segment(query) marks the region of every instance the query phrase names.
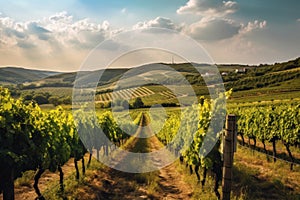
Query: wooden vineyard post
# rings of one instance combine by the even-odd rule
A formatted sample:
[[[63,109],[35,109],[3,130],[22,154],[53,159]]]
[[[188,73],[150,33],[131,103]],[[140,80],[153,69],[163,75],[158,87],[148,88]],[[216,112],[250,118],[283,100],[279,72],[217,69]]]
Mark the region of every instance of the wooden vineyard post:
[[[223,166],[222,187],[222,194],[221,199],[224,200],[230,200],[231,187],[232,183],[232,173],[233,161],[234,153],[236,150],[236,121],[236,116],[234,115],[227,115],[226,120],[226,124],[225,128],[226,128],[223,138]]]

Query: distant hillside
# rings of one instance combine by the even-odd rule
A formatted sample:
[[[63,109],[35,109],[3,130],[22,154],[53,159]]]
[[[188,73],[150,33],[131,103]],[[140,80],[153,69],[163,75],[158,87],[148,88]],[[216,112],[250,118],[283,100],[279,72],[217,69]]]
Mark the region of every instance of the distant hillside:
[[[94,80],[99,78],[99,74],[102,74],[101,79],[100,79],[98,84],[101,85],[116,81],[119,77],[125,73],[128,69],[106,69],[108,70],[86,71],[80,72],[80,78],[77,77],[77,72],[63,73],[46,77],[30,83],[33,84],[37,86],[38,87],[49,87],[49,86],[53,87],[58,86],[58,87],[62,86],[71,87],[73,86],[75,80],[78,81],[83,81],[81,80],[87,81]],[[81,84],[85,84],[87,83],[83,83]],[[78,78],[78,80],[75,79]]]
[[[23,87],[19,87],[21,93],[26,90],[35,90],[52,92],[53,91],[66,91],[66,89],[71,91],[75,81],[81,86],[96,85],[90,81],[98,81],[100,73],[103,73],[98,83],[97,94],[103,94],[112,92],[114,90],[124,90],[138,87],[142,85],[150,88],[155,91],[155,82],[165,85],[184,85],[182,75],[192,85],[197,95],[208,95],[207,85],[215,85],[214,80],[212,75],[211,79],[207,78],[205,83],[199,72],[203,75],[208,76],[217,72],[211,65],[203,64],[177,63],[179,64],[153,63],[140,66],[132,70],[123,68],[80,72],[80,78],[77,77],[77,72],[61,73],[57,72],[33,70],[12,67],[0,68],[0,84],[12,84],[23,83]],[[267,65],[263,65],[254,66],[235,64],[217,65],[223,80],[225,88],[228,90],[232,88],[234,92],[233,99],[249,99],[250,96],[256,99],[261,99],[261,95],[269,95],[271,100],[281,95],[285,98],[294,98],[300,95],[300,58],[286,62]],[[115,88],[117,82],[122,76],[122,83],[118,84],[118,88]],[[158,92],[162,92],[160,87]],[[172,73],[174,70],[177,74]]]
[[[248,90],[269,87],[279,86],[285,82],[291,80],[298,81],[300,78],[300,58],[290,61],[282,63],[276,63],[273,65],[262,65],[249,67],[245,67],[244,70],[232,71],[223,76],[223,80],[227,89],[232,87],[236,91]],[[295,88],[290,88],[293,89]]]
[[[49,76],[55,75],[60,73],[61,72],[46,71],[38,70],[34,70],[16,67],[3,67],[5,68],[0,68],[0,83],[5,84],[18,84],[27,82],[31,82],[39,80]]]

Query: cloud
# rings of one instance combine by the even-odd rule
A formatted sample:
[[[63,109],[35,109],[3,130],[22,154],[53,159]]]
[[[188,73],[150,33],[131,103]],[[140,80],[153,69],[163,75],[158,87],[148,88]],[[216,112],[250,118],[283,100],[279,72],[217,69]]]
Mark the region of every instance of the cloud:
[[[298,21],[296,22],[300,22],[300,18],[296,20]]]
[[[33,49],[37,46],[32,43],[27,41],[23,41],[21,40],[17,42],[17,46],[22,48],[23,49]]]
[[[38,20],[32,21],[19,22],[9,17],[0,16],[0,60],[2,60],[1,65],[8,65],[12,64],[21,65],[26,65],[30,66],[44,63],[50,67],[56,66],[58,67],[62,65],[65,66],[69,64],[74,67],[74,65],[78,66],[89,52],[101,42],[113,35],[121,30],[112,30],[108,21],[104,21],[99,23],[93,22],[87,18],[77,20],[71,15],[66,12],[61,12],[48,17],[46,17]],[[3,52],[10,52],[11,56],[5,53],[5,57]],[[12,58],[18,56],[18,60]]]
[[[180,7],[177,11],[178,14],[197,14],[201,19],[197,22],[189,25],[185,25],[183,29],[185,33],[197,40],[208,41],[214,41],[226,39],[231,38],[238,35],[246,34],[258,29],[262,29],[266,27],[267,23],[266,21],[259,21],[249,22],[246,24],[237,23],[235,20],[229,19],[225,16],[236,12],[238,8],[238,5],[236,1],[206,0],[189,0],[184,6]]]
[[[48,40],[50,38],[50,34],[51,32],[45,28],[41,27],[43,26],[38,25],[38,23],[36,22],[29,22],[25,24],[25,28],[28,34],[32,34],[37,36],[40,40]]]
[[[101,23],[96,23],[90,22],[88,18],[80,20],[75,21],[72,16],[67,14],[66,12],[61,12],[63,13],[58,13],[50,17],[43,22],[45,28],[53,33],[53,39],[57,40],[60,43],[66,46],[70,45],[74,47],[81,48],[87,48],[91,49],[101,42],[106,38],[108,38],[111,34],[110,25],[108,21],[104,21]]]
[[[201,20],[197,22],[186,27],[185,26],[184,32],[192,37],[197,40],[208,41],[213,41],[226,39],[231,38],[237,35],[244,35],[258,29],[262,29],[266,27],[267,23],[266,21],[260,21],[256,20],[253,22],[248,22],[246,25],[237,23],[233,20],[228,19],[212,18],[202,18]]]
[[[217,5],[215,0],[207,1],[202,0],[200,4],[202,5],[201,9],[194,8],[193,12],[196,13],[202,9],[204,13],[211,13],[209,17],[202,16],[198,13],[200,20],[192,24],[178,24],[168,18],[162,17],[157,17],[148,21],[140,22],[128,29],[113,29],[108,21],[96,22],[87,18],[81,19],[77,19],[66,12],[60,12],[48,17],[32,21],[19,22],[12,18],[0,15],[0,55],[1,65],[8,65],[12,64],[32,66],[43,65],[44,62],[46,66],[53,67],[66,66],[70,65],[70,67],[79,66],[89,52],[93,48],[103,41],[118,33],[133,29],[134,30],[139,29],[147,31],[147,28],[165,28],[158,30],[149,30],[153,37],[157,37],[157,34],[172,33],[167,30],[175,30],[186,34],[197,40],[206,41],[212,45],[218,44],[232,40],[236,41],[241,38],[248,38],[244,35],[265,28],[268,22],[264,21],[253,21],[242,24],[232,20],[220,17],[232,12],[237,3],[230,1],[222,2]],[[104,48],[108,51],[113,51],[120,48],[121,43],[105,42]],[[193,11],[183,7],[179,9],[181,14]],[[249,49],[250,43],[243,42],[244,45]],[[190,0],[188,4],[192,10],[191,2],[197,1]],[[179,45],[183,46],[185,45],[179,42],[173,42]],[[238,46],[238,41],[235,45]],[[16,57],[21,59],[15,59]]]
[[[140,22],[133,26],[134,31],[136,29],[156,28],[162,28],[174,30],[179,30],[182,28],[179,26],[175,25],[171,19],[162,17],[158,17],[156,18],[148,21]]]
[[[0,35],[1,47],[11,47],[17,44],[17,39],[22,39],[28,36],[24,33],[24,28],[22,24],[16,23],[11,18],[7,17],[1,17],[0,15]]]
[[[267,22],[266,20],[262,21],[255,20],[254,22],[247,22],[249,23],[245,26],[246,25],[242,25],[242,27],[240,31],[241,34],[244,34],[249,33],[253,31],[258,29],[262,29],[266,27],[267,26]]]
[[[233,1],[229,1],[211,0],[189,0],[184,6],[180,7],[177,11],[178,14],[194,14],[207,17],[221,17],[236,12],[237,8],[237,2]]]
[[[234,35],[238,34],[240,29],[240,25],[231,20],[219,19],[214,18],[210,19],[206,18],[203,18],[203,19],[196,23],[192,24],[187,28],[186,33],[192,37],[197,40],[209,40],[207,41],[216,40],[220,40],[233,37]]]
[[[35,21],[20,22],[16,22],[12,19],[7,17],[0,17],[0,28],[1,40],[7,39],[6,45],[16,45],[22,48],[26,48],[33,45],[27,45],[36,43],[38,47],[41,41],[47,41],[49,46],[55,49],[59,46],[59,48],[73,48],[75,47],[79,49],[86,48],[90,49],[94,47],[106,38],[108,38],[111,34],[110,26],[109,22],[105,21],[101,23],[93,23],[88,19],[76,20],[70,15],[66,12],[61,12],[47,18]]]
[[[68,14],[66,11],[61,11],[63,12],[57,13],[49,17],[49,20],[55,23],[56,22],[64,23],[67,24],[72,23],[73,19],[73,16],[69,15]]]

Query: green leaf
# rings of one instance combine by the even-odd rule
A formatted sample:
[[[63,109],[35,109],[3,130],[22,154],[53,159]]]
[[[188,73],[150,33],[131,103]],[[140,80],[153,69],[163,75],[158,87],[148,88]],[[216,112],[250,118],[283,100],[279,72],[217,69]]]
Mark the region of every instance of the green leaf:
[[[5,103],[3,106],[4,110],[11,110],[12,108],[12,104],[9,102]]]

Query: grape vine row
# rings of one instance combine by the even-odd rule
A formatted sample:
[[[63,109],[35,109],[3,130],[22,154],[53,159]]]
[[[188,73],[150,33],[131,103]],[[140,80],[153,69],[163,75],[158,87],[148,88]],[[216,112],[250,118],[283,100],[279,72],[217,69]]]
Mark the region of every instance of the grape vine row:
[[[242,139],[243,146],[245,143],[245,137],[248,137],[248,141],[250,144],[250,139],[254,141],[254,148],[259,140],[263,145],[265,153],[267,153],[266,142],[272,143],[273,150],[273,154],[274,162],[276,162],[277,152],[276,147],[276,143],[280,141],[283,143],[287,151],[291,161],[290,169],[293,170],[294,157],[290,148],[292,146],[300,146],[300,103],[285,103],[283,104],[279,104],[275,106],[271,104],[267,105],[231,108],[229,112],[236,114],[238,117],[238,133]]]
[[[124,130],[129,132],[133,130],[131,124],[123,124],[124,127],[120,128],[114,120],[111,112],[106,112],[96,117],[91,117],[94,115],[88,115],[83,108],[73,113],[75,117],[70,113],[59,107],[48,112],[43,112],[37,104],[33,103],[25,104],[22,99],[16,99],[12,98],[8,90],[4,88],[0,87],[0,163],[0,191],[3,195],[4,200],[9,200],[14,199],[14,180],[22,175],[22,172],[29,170],[36,170],[34,181],[34,188],[39,199],[44,199],[38,187],[38,182],[42,174],[47,170],[51,172],[59,171],[60,177],[60,190],[64,190],[62,166],[73,157],[76,171],[76,179],[79,179],[79,172],[77,163],[81,158],[83,165],[82,172],[85,173],[84,156],[88,149],[90,153],[89,164],[91,160],[92,153],[96,151],[98,159],[100,148],[107,154],[109,148],[108,143],[103,142],[99,137],[100,130],[102,130],[108,139],[114,144],[121,145],[129,136]],[[81,130],[86,134],[78,135]],[[83,141],[89,144],[83,144]],[[89,149],[84,148],[89,146]]]

